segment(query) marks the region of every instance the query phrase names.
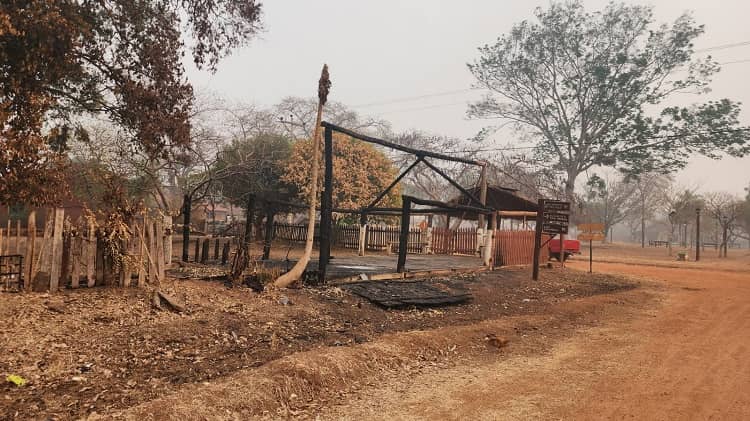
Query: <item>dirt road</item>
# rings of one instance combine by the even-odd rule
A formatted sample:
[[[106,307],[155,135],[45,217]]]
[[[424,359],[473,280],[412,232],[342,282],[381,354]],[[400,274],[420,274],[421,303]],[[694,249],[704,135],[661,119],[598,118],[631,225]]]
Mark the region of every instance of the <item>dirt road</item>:
[[[528,357],[521,356],[480,362],[427,373],[388,386],[371,388],[328,413],[320,415],[322,419],[506,419],[748,419],[750,415],[750,279],[750,273],[715,271],[700,269],[679,269],[599,263],[595,270],[635,275],[657,280],[656,288],[663,297],[662,304],[627,320],[605,320],[598,327],[586,329],[557,344],[548,354]],[[569,263],[573,267],[584,269],[584,263]]]

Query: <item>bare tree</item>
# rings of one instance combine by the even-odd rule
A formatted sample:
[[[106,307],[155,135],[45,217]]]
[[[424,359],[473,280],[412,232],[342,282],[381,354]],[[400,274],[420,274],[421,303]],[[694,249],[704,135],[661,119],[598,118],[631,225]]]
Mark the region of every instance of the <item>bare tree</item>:
[[[589,178],[586,186],[586,190],[582,203],[585,210],[588,215],[603,223],[605,236],[611,235],[611,230],[613,226],[625,220],[629,213],[632,198],[634,194],[634,185],[624,178],[618,177],[610,177],[602,178],[595,174]]]
[[[631,182],[634,189],[632,197],[632,206],[631,206],[633,221],[639,223],[640,228],[641,246],[645,248],[646,234],[646,223],[649,219],[653,218],[658,209],[663,206],[665,198],[663,192],[671,182],[671,176],[650,172],[635,177]]]
[[[674,240],[675,229],[681,226],[688,226],[694,221],[697,209],[703,208],[703,200],[696,192],[697,188],[682,186],[674,184],[670,184],[662,191],[663,201],[661,209],[667,219],[669,229],[668,236],[668,245],[669,255],[672,255],[672,244]]]
[[[727,253],[728,243],[731,238],[733,229],[737,225],[742,209],[742,201],[737,197],[731,194],[724,192],[713,192],[705,195],[705,206],[710,215],[716,220],[721,229],[720,257],[727,257]]]

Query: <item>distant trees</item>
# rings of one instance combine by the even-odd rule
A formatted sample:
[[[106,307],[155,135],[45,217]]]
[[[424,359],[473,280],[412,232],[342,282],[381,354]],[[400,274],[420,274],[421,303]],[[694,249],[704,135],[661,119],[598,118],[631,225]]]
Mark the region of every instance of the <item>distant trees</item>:
[[[117,0],[91,2],[11,0],[0,5],[0,133],[4,143],[0,159],[0,201],[7,203],[21,202],[39,204],[55,201],[65,190],[61,174],[66,160],[64,154],[69,140],[87,137],[81,116],[104,115],[116,126],[121,137],[150,157],[162,157],[166,149],[188,145],[190,141],[190,113],[193,97],[192,88],[185,78],[182,57],[186,49],[184,34],[192,47],[193,60],[198,67],[215,69],[219,59],[254,36],[260,28],[261,6],[256,1],[220,0],[210,2],[167,0],[133,2]]]
[[[693,41],[705,31],[689,14],[682,15],[670,25],[655,26],[652,7],[611,3],[601,11],[587,12],[580,1],[553,2],[547,10],[536,9],[536,21],[522,21],[494,43],[480,48],[478,60],[468,65],[478,86],[489,91],[484,99],[470,106],[468,113],[471,117],[500,119],[513,123],[538,143],[533,152],[538,161],[547,163],[565,175],[566,196],[573,200],[576,181],[580,174],[595,166],[615,167],[631,174],[641,174],[654,171],[668,173],[683,167],[692,153],[699,153],[716,159],[725,154],[740,156],[748,153],[748,128],[739,125],[739,105],[727,99],[686,107],[664,106],[665,102],[680,92],[702,93],[707,89],[711,76],[720,70],[718,64],[710,58],[694,59]]]
[[[668,188],[672,181],[670,176],[665,175],[654,172],[649,172],[638,175],[630,181],[633,187],[633,191],[630,208],[631,212],[631,218],[639,224],[640,230],[641,246],[645,248],[646,238],[646,229],[647,221],[654,217],[659,208],[663,205],[665,200],[664,191]]]
[[[711,215],[721,228],[720,257],[727,257],[728,242],[733,234],[734,229],[738,227],[738,222],[742,215],[742,210],[743,202],[735,196],[725,192],[712,192],[704,196],[706,211]]]
[[[669,227],[669,253],[671,256],[672,250],[672,243],[675,237],[675,230],[682,226],[686,227],[692,224],[696,217],[696,209],[701,209],[704,207],[703,200],[697,193],[695,188],[690,188],[673,184],[671,184],[662,192],[664,200],[661,209]]]
[[[635,189],[633,184],[626,179],[613,177],[603,178],[595,174],[589,178],[586,184],[585,192],[580,202],[583,206],[584,210],[584,214],[591,217],[594,221],[604,224],[605,239],[609,235],[613,226],[625,220],[631,211],[632,207],[632,201]]]

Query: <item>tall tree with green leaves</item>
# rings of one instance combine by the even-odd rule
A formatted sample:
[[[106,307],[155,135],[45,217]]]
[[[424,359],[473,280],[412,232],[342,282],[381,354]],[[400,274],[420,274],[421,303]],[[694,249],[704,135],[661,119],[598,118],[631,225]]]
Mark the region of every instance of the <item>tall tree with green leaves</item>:
[[[712,76],[720,70],[719,65],[710,57],[696,58],[693,43],[705,30],[688,14],[682,15],[671,24],[655,24],[652,7],[611,3],[601,11],[587,12],[580,1],[553,2],[548,9],[536,9],[536,21],[522,21],[494,43],[479,48],[479,59],[468,65],[478,87],[488,90],[486,97],[470,106],[468,113],[472,117],[498,119],[510,122],[536,142],[535,158],[551,165],[565,176],[566,195],[572,200],[577,176],[595,166],[615,167],[631,174],[653,171],[668,173],[684,167],[692,154],[697,153],[717,159],[724,155],[741,156],[749,152],[748,129],[739,124],[739,104],[728,99],[687,106],[665,106],[678,93],[702,93],[707,90]]]

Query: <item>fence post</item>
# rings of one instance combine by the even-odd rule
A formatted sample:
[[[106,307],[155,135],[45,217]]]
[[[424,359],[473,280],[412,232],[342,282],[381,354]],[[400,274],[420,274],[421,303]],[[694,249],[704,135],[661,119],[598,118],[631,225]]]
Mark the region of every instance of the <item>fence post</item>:
[[[270,256],[274,231],[274,218],[275,214],[274,209],[270,206],[268,206],[266,212],[266,221],[264,237],[264,243],[262,260],[268,260]]]
[[[165,230],[164,249],[164,262],[166,266],[170,266],[172,262],[173,244],[173,220],[172,216],[166,215],[163,222]]]
[[[155,254],[157,273],[159,282],[165,278],[165,256],[164,239],[165,235],[164,224],[164,219],[162,216],[161,218],[157,217],[155,223]]]
[[[367,224],[359,225],[358,246],[358,256],[365,256],[366,246],[366,241],[368,226]]]
[[[157,274],[158,268],[156,267],[155,256],[156,245],[154,229],[154,225],[153,221],[146,219],[144,221],[147,236],[148,240],[148,245],[147,249],[148,253],[148,279],[150,283],[156,283],[157,279]]]
[[[403,205],[402,208],[401,223],[399,239],[399,252],[397,266],[397,272],[401,273],[405,272],[406,257],[408,244],[411,203],[411,198],[407,196],[402,196],[402,201]]]
[[[489,216],[490,228],[485,235],[484,242],[484,258],[483,262],[484,266],[490,267],[491,270],[494,266],[493,251],[494,241],[496,226],[496,212],[494,212]]]
[[[209,254],[209,248],[210,242],[208,238],[204,238],[203,241],[200,262],[201,263],[205,264],[208,260]]]
[[[96,267],[96,250],[95,229],[94,222],[87,220],[87,233],[88,235],[86,241],[86,269],[87,287],[94,287],[96,279],[95,273]]]
[[[56,208],[54,212],[54,227],[52,241],[52,246],[50,276],[50,292],[57,292],[59,288],[59,284],[61,272],[63,244],[63,238],[62,233],[63,229],[64,211],[62,208]]]
[[[26,278],[26,282],[25,287],[27,291],[31,291],[31,287],[35,274],[35,266],[34,262],[36,235],[36,224],[35,211],[31,211],[28,217],[27,224],[27,232],[26,255],[24,271]]]
[[[221,264],[224,265],[227,263],[229,255],[230,249],[230,241],[225,241],[224,246],[222,251]]]

